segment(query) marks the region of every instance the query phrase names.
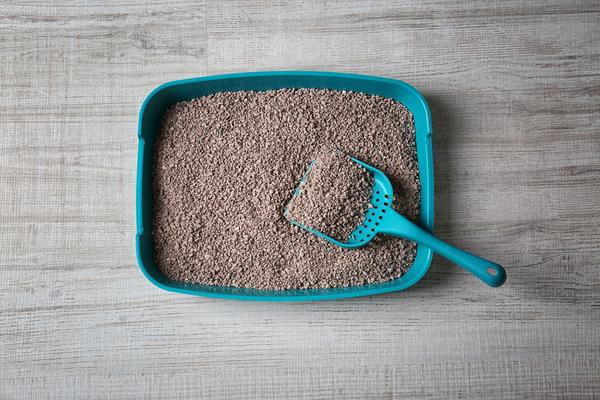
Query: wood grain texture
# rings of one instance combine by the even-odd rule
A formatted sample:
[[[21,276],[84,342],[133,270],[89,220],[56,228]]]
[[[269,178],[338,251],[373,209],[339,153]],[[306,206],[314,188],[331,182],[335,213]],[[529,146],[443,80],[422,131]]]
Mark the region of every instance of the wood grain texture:
[[[90,1],[29,1],[0,3],[0,399],[78,398],[388,398],[592,399],[600,397],[600,5],[595,1],[351,1]],[[145,96],[155,86],[168,80],[216,73],[273,69],[319,69],[373,74],[405,79],[424,93],[433,112],[437,233],[443,238],[506,265],[510,277],[506,285],[494,291],[437,257],[426,279],[407,292],[354,300],[305,304],[262,304],[202,299],[169,294],[151,286],[137,269],[134,252],[134,200],[137,110]]]

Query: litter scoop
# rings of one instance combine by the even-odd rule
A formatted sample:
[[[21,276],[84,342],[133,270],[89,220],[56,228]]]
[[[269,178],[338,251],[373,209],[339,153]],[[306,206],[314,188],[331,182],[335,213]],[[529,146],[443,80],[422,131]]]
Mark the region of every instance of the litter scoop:
[[[355,228],[345,242],[337,240],[320,231],[304,225],[294,220],[290,220],[291,223],[338,246],[349,249],[356,249],[366,245],[374,239],[376,235],[383,234],[407,239],[429,247],[436,253],[446,258],[474,275],[491,287],[501,286],[506,280],[506,273],[503,267],[493,262],[467,252],[451,245],[437,238],[391,208],[393,196],[393,189],[390,181],[384,173],[376,168],[355,158],[349,157],[352,161],[360,165],[372,174],[374,180],[371,198],[371,206],[367,209],[362,224]],[[300,189],[296,189],[294,196],[300,194]],[[309,173],[304,175],[303,182]]]

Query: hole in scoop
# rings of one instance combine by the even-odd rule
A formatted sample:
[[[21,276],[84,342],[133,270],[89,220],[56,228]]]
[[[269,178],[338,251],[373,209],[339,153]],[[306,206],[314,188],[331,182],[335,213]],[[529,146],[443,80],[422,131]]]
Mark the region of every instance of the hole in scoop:
[[[488,273],[493,276],[496,276],[498,272],[497,270],[491,267],[488,267],[487,270]]]

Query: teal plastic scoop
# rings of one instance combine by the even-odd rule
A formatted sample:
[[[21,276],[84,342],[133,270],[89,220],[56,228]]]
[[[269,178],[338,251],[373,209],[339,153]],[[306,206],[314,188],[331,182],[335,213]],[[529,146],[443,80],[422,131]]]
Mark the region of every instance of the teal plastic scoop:
[[[374,181],[371,199],[371,205],[366,212],[362,224],[354,229],[345,242],[339,241],[320,231],[304,225],[294,220],[290,220],[291,223],[328,241],[343,248],[354,249],[367,245],[378,234],[384,234],[408,239],[427,246],[436,253],[446,258],[474,275],[491,287],[501,286],[506,280],[506,273],[503,267],[493,262],[477,256],[455,247],[437,238],[391,208],[393,196],[393,189],[390,181],[384,173],[376,168],[355,158],[349,157],[355,162],[371,173]],[[294,194],[298,196],[298,189]]]

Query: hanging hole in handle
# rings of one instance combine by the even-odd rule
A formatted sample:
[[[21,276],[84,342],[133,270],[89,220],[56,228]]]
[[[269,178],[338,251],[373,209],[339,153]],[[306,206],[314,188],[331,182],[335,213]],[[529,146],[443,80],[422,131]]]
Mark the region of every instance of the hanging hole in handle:
[[[498,275],[498,271],[494,268],[490,267],[488,267],[486,271],[491,275],[493,276],[497,276]]]

